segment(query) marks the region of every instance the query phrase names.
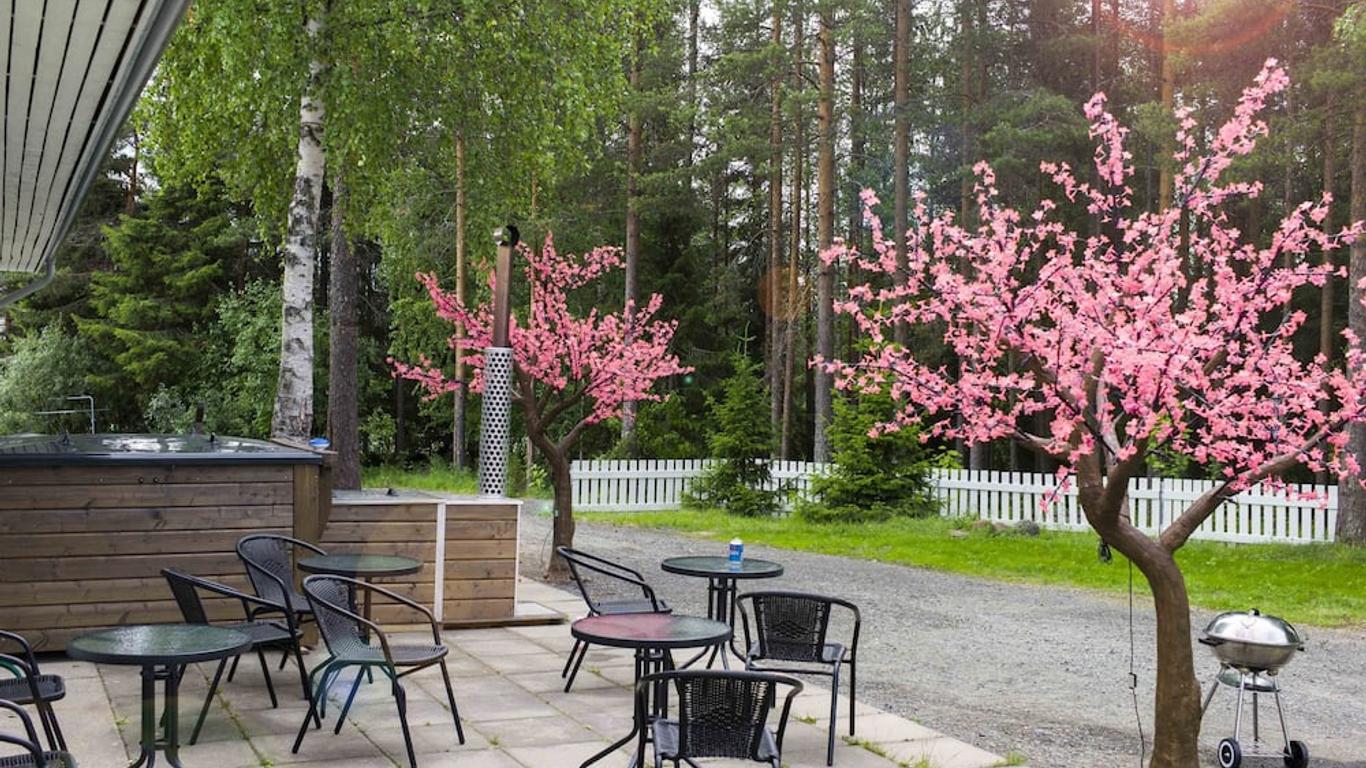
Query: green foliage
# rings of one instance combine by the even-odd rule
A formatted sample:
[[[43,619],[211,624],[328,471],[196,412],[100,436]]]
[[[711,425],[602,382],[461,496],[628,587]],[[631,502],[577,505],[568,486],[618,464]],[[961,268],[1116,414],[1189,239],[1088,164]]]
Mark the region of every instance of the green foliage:
[[[51,324],[37,334],[18,339],[10,356],[0,358],[0,433],[80,431],[88,431],[88,418],[83,416],[55,417],[36,415],[34,411],[75,409],[64,397],[89,393],[88,380],[93,358],[88,343],[83,339],[69,335],[57,324]]]
[[[715,429],[709,442],[710,457],[717,461],[706,473],[695,481],[686,501],[689,506],[721,508],[732,514],[744,516],[761,516],[777,514],[783,492],[767,489],[773,480],[768,459],[774,442],[766,404],[768,399],[754,363],[741,354],[732,356],[732,375],[720,384],[720,397],[709,398]]]
[[[874,438],[869,437],[869,431],[876,424],[888,421],[896,410],[890,395],[876,394],[849,399],[841,398],[834,401],[834,416],[828,431],[834,465],[829,473],[812,478],[811,491],[817,501],[804,501],[797,506],[796,514],[811,522],[861,522],[885,520],[895,517],[927,517],[937,513],[937,505],[930,492],[930,469],[957,462],[953,452],[935,450],[922,444],[919,431],[909,427]]]

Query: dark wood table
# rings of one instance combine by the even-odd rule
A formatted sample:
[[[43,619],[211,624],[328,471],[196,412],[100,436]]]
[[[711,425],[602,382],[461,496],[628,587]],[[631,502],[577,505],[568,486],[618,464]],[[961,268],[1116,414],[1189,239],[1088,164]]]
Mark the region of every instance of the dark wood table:
[[[93,632],[74,638],[67,646],[67,653],[71,658],[100,664],[141,666],[142,685],[140,756],[129,768],[154,767],[157,749],[162,749],[168,762],[175,768],[182,768],[178,754],[178,687],[184,665],[236,656],[251,649],[252,639],[240,631],[204,624],[125,625]],[[164,738],[158,741],[155,685],[158,680],[164,681]]]
[[[732,635],[732,628],[725,623],[705,618],[673,614],[643,613],[594,616],[581,619],[571,624],[571,634],[577,639],[594,645],[633,649],[635,653],[634,679],[637,684],[645,675],[674,668],[671,651],[677,649],[703,649],[725,643]],[[645,725],[632,715],[632,732],[582,763],[581,768],[586,768],[611,754],[634,739]],[[652,716],[663,716],[667,710],[667,692],[659,685],[654,691],[648,691],[647,711]],[[643,756],[637,755],[633,765],[638,764]]]
[[[776,578],[784,573],[783,565],[770,561],[754,558],[744,558],[736,568],[726,556],[685,556],[666,559],[660,564],[663,571],[675,574],[708,579],[708,618],[725,623],[733,629],[735,625],[735,599],[738,591],[737,582],[741,580]],[[727,648],[739,659],[742,655],[733,646],[733,632],[726,642],[716,645],[706,666],[711,667],[719,655],[724,668],[728,669]]]

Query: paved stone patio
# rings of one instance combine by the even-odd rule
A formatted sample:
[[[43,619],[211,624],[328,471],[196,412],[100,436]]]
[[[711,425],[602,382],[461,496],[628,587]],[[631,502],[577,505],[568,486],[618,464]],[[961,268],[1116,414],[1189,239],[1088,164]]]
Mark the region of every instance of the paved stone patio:
[[[559,673],[572,641],[567,624],[445,632],[445,640],[453,649],[449,665],[468,743],[458,746],[437,668],[406,678],[410,720],[419,767],[456,766],[463,768],[571,768],[630,730],[632,661],[630,652],[595,648],[589,654],[572,693],[564,694]],[[292,666],[273,675],[281,706],[271,710],[258,662],[245,656],[235,679],[222,687],[197,745],[182,747],[180,757],[186,768],[267,768],[290,765],[336,768],[407,768],[403,739],[387,684],[364,685],[340,734],[331,733],[340,707],[330,704],[323,730],[310,730],[297,756],[289,749],[306,710]],[[69,693],[56,709],[71,748],[82,768],[124,768],[137,753],[140,684],[136,667],[100,666],[56,659],[44,663],[44,670],[65,675]],[[981,768],[1011,764],[1006,760],[870,706],[859,705],[858,740],[839,739],[834,764],[840,768]],[[785,764],[797,768],[823,766],[829,691],[810,683],[796,701],[785,741]],[[180,719],[184,741],[196,716],[214,666],[202,665],[183,680]],[[570,593],[526,580],[521,597],[575,617],[583,613],[582,601]],[[629,764],[629,750],[597,764],[617,768]],[[334,687],[333,698],[346,694],[345,681]],[[16,725],[0,718],[0,727],[12,732]],[[308,665],[320,660],[316,650]]]

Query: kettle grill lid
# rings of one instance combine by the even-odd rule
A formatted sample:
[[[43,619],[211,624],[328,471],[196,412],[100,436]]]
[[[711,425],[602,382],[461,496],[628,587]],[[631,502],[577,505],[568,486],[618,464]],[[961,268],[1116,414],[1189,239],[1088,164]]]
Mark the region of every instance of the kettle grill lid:
[[[1246,612],[1228,612],[1217,615],[1207,626],[1204,632],[1206,637],[1218,640],[1268,646],[1300,646],[1305,639],[1295,627],[1288,622],[1277,617],[1263,615],[1254,609]]]

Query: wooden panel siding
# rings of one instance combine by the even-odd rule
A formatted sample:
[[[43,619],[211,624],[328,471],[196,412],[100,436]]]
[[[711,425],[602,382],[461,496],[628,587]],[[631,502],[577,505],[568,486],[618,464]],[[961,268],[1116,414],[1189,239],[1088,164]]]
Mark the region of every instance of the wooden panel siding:
[[[375,493],[337,493],[319,542],[330,551],[365,552],[404,555],[421,559],[424,565],[420,573],[379,582],[384,586],[432,608],[444,624],[454,626],[511,618],[515,611],[518,503],[475,501],[409,492],[390,497]],[[400,607],[375,605],[375,619],[381,623],[413,620]],[[444,548],[438,547],[438,514],[444,504]],[[444,574],[440,611],[436,610],[438,572]],[[438,549],[445,565],[438,564]]]
[[[70,638],[97,628],[123,624],[179,621],[181,617],[160,570],[171,567],[240,587],[247,586],[244,570],[234,551],[238,538],[256,532],[290,533],[296,510],[295,480],[300,471],[318,476],[319,464],[219,462],[178,465],[161,455],[151,462],[0,466],[0,626],[20,632],[44,650],[60,650]],[[243,615],[239,601],[212,598],[206,601],[213,619],[234,619]]]

